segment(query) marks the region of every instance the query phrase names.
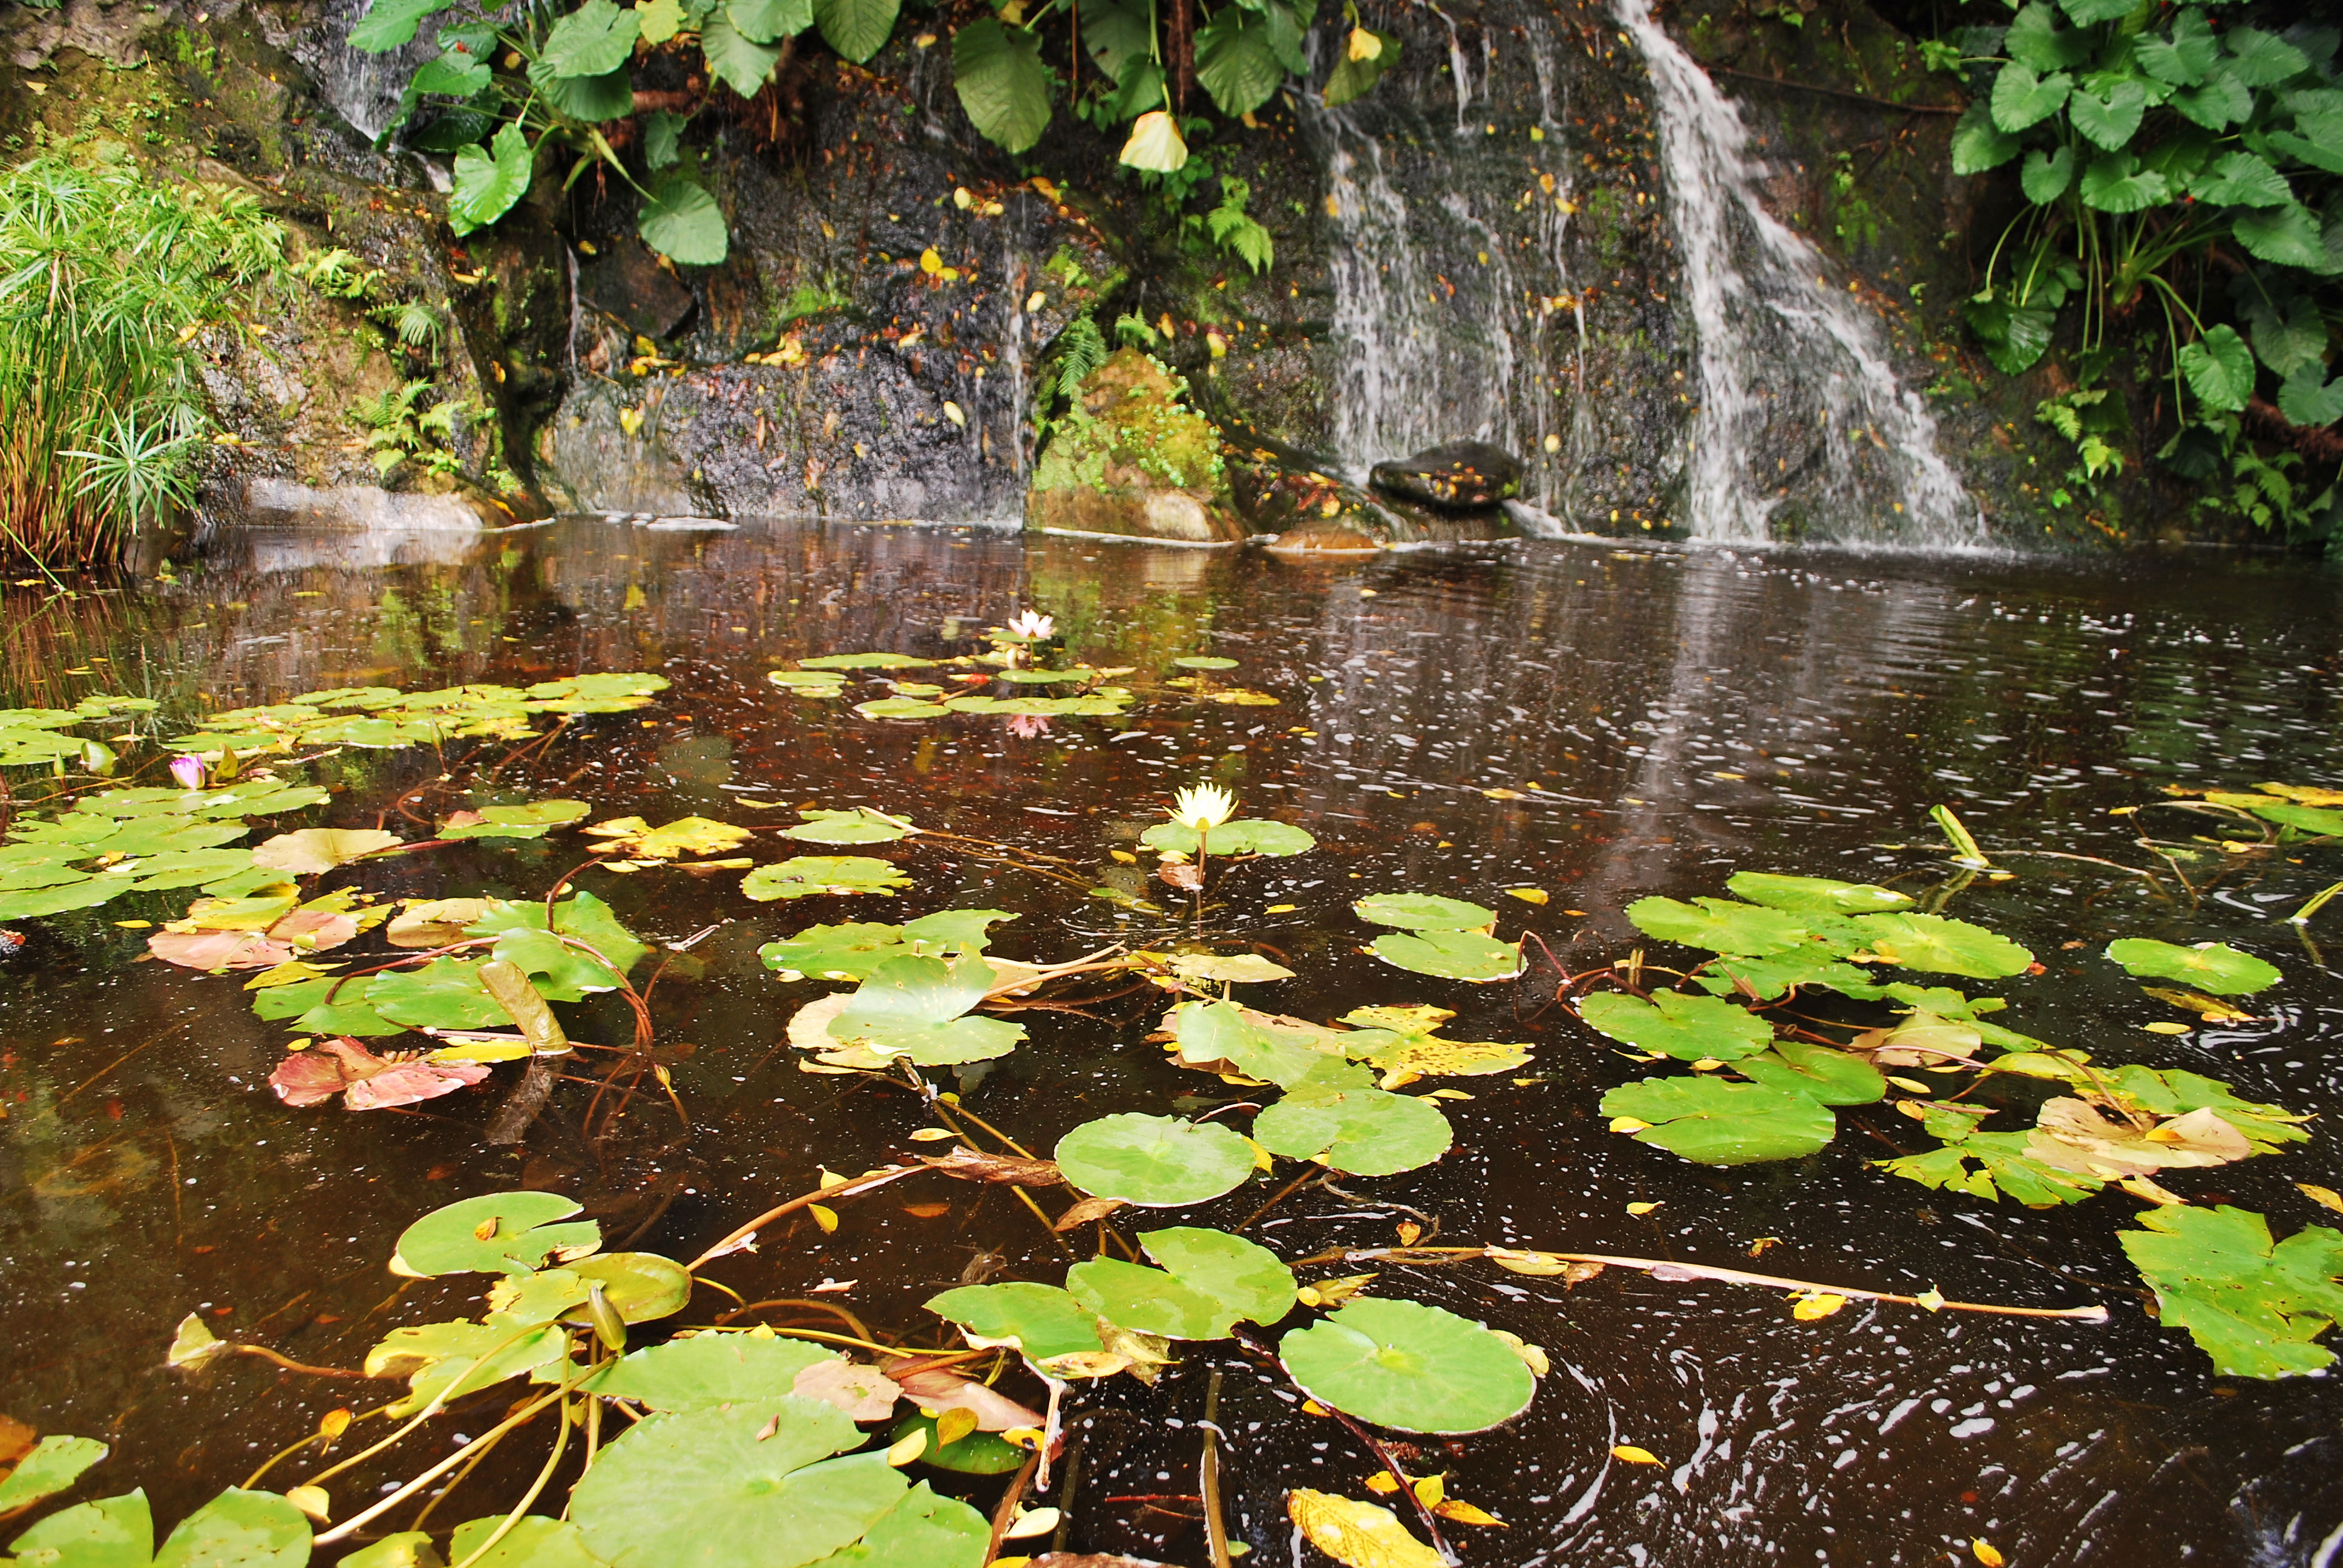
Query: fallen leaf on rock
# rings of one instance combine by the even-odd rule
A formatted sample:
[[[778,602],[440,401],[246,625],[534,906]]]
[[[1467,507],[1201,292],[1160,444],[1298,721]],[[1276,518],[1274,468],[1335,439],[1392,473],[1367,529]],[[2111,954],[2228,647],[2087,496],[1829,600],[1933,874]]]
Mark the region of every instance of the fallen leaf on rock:
[[[874,1366],[851,1362],[841,1359],[830,1359],[809,1365],[794,1376],[791,1393],[834,1406],[858,1422],[880,1421],[891,1414],[903,1388]]]
[[[166,930],[148,937],[148,951],[154,958],[182,967],[206,971],[224,970],[268,970],[290,960],[296,956],[292,946],[252,931],[204,931],[175,932]]]
[[[348,1110],[361,1111],[407,1105],[443,1095],[485,1080],[491,1072],[488,1067],[470,1063],[377,1056],[347,1036],[322,1040],[310,1049],[288,1057],[269,1077],[270,1087],[284,1102],[297,1109],[316,1105],[340,1092]]]
[[[1441,1555],[1411,1535],[1390,1509],[1304,1488],[1289,1493],[1287,1508],[1293,1523],[1314,1546],[1348,1568],[1442,1568]]]

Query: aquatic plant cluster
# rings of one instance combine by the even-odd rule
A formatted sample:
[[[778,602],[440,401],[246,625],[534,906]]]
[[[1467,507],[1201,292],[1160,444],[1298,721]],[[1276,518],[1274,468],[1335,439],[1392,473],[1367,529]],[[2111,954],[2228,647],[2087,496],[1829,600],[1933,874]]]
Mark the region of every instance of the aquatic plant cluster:
[[[1456,1145],[1444,1081],[1525,1071],[1528,1045],[1443,1039],[1446,1008],[1383,1000],[1322,1023],[1246,1006],[1239,990],[1296,975],[1212,921],[1206,889],[1255,859],[1311,854],[1316,839],[1207,782],[1182,790],[1140,840],[1193,915],[1095,889],[1159,918],[1149,937],[1041,963],[991,953],[1001,908],[808,925],[759,949],[775,985],[837,987],[795,1005],[785,1038],[807,1073],[887,1079],[917,1095],[929,1118],[900,1159],[776,1202],[687,1260],[618,1246],[566,1195],[509,1191],[461,1199],[412,1222],[385,1261],[398,1276],[480,1282],[481,1312],[389,1329],[361,1370],[405,1390],[369,1411],[341,1410],[174,1528],[159,1547],[143,1492],[73,1503],[15,1535],[15,1558],[56,1568],[299,1563],[346,1543],[356,1568],[623,1568],[641,1563],[1007,1568],[1069,1522],[1038,1499],[1061,1472],[1069,1412],[1105,1379],[1157,1380],[1188,1345],[1230,1342],[1382,1462],[1367,1490],[1407,1511],[1297,1484],[1285,1496],[1294,1530],[1349,1568],[1423,1568],[1457,1560],[1443,1527],[1500,1527],[1438,1475],[1409,1474],[1393,1433],[1453,1435],[1496,1429],[1530,1408],[1551,1362],[1542,1347],[1403,1293],[1379,1270],[1476,1266],[1575,1282],[1614,1267],[1785,1292],[1797,1321],[1825,1321],[1854,1299],[2008,1317],[2105,1321],[2105,1307],[2000,1307],[1653,1259],[1448,1242],[1404,1222],[1398,1245],[1285,1256],[1241,1232],[1304,1185],[1423,1171]],[[290,827],[246,849],[234,840],[326,795],[281,777],[334,748],[437,747],[453,780],[498,748],[500,769],[544,743],[543,715],[565,725],[648,707],[666,684],[651,674],[602,674],[519,688],[337,689],[165,732],[152,705],[117,699],[0,716],[6,763],[89,774],[72,808],[17,819],[0,864],[13,918],[96,905],[133,888],[202,894],[147,940],[153,958],[217,977],[245,972],[255,1013],[295,1031],[269,1084],[287,1108],[387,1109],[453,1093],[525,1063],[485,1136],[518,1142],[558,1076],[601,1051],[600,1091],[682,1101],[655,1053],[649,945],[578,880],[587,875],[739,873],[752,900],[900,896],[916,872],[877,854],[756,856],[760,830],[696,817],[656,824],[555,796],[448,813],[416,841],[378,828]],[[1943,981],[2018,983],[2043,972],[2026,947],[1943,910],[1993,868],[1992,854],[1942,807],[1951,869],[1926,892],[1744,869],[1715,898],[1637,900],[1624,915],[1674,966],[1639,950],[1557,981],[1554,998],[1638,1067],[1671,1066],[1600,1096],[1613,1131],[1706,1165],[1799,1160],[1872,1109],[1917,1123],[1940,1147],[1878,1162],[1894,1175],[1980,1201],[2054,1207],[2117,1189],[2148,1206],[2120,1239],[2168,1328],[2187,1332],[2225,1376],[2272,1378],[2321,1372],[2335,1357],[2318,1340],[2343,1314],[2343,1232],[2311,1225],[2280,1240],[2258,1212],[2192,1204],[2163,1181],[2308,1140],[2308,1115],[2242,1100],[2212,1077],[2111,1061],[2011,1028],[2012,1000]],[[849,1201],[906,1180],[1005,1186],[1056,1239],[1096,1238],[1056,1279],[962,1283],[927,1299],[929,1345],[826,1306],[838,1328],[765,1322],[749,1304],[680,1326],[720,1263],[799,1215],[834,1231]],[[1116,1111],[1072,1126],[1044,1156],[930,1076],[1028,1047],[1015,1010],[1104,978],[1160,992],[1168,1060],[1244,1095],[1197,1116]],[[1521,979],[1545,943],[1475,902],[1399,889],[1354,900],[1361,950],[1409,976],[1490,986]],[[533,840],[575,831],[586,859],[527,901],[457,892],[397,902],[314,879],[458,840]],[[791,696],[841,700],[847,678],[960,668],[971,684],[1045,673],[1082,682],[1096,701],[1118,670],[1042,670],[1056,628],[1029,617],[966,661],[858,652],[803,660],[774,678]],[[2102,955],[2179,1010],[2223,1020],[2286,977],[2236,948],[2129,937]],[[1019,872],[1082,883],[1069,862],[866,808],[804,806],[778,839],[908,854],[933,838]],[[2276,784],[2157,802],[2303,852],[2343,844],[2343,792]],[[509,1385],[509,1404],[486,1431],[373,1494],[337,1487],[470,1395]],[[509,1505],[439,1534],[425,1527],[437,1497],[526,1431],[549,1450]],[[107,1452],[94,1439],[51,1433],[0,1480],[0,1518],[67,1494]],[[618,995],[636,1020],[630,1047],[573,1042],[555,1007]],[[186,1371],[243,1354],[315,1372],[262,1345],[224,1340],[191,1312],[166,1355]],[[1208,1405],[1197,1485],[1212,1562],[1241,1556],[1219,1494],[1219,1442]],[[960,707],[903,681],[860,710],[880,723],[1023,709]],[[1258,1182],[1273,1188],[1249,1219],[1223,1229],[1177,1215]],[[107,787],[135,739],[180,787]],[[956,1496],[987,1474],[1011,1477],[990,1516]],[[64,731],[109,720],[147,729],[99,743]],[[1188,690],[1205,700],[1225,659],[1195,659]],[[326,957],[376,931],[390,951],[356,960]],[[2191,851],[2142,837],[2168,869]],[[1623,1442],[1617,1462],[1658,1462]]]

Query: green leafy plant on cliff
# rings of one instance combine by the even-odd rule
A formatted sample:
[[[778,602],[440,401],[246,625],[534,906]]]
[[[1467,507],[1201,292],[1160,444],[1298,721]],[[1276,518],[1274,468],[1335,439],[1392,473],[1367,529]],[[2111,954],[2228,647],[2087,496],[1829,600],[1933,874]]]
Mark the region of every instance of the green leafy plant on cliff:
[[[212,428],[198,370],[198,339],[207,329],[233,322],[235,297],[267,278],[282,263],[283,228],[246,194],[151,179],[129,163],[50,155],[0,174],[0,529],[9,549],[45,564],[102,560],[143,523],[192,499],[199,455]]]
[[[349,417],[368,431],[367,441],[372,461],[385,477],[404,463],[412,462],[431,472],[452,476],[460,471],[458,462],[449,447],[458,421],[464,416],[465,403],[460,399],[432,400],[432,383],[418,379],[386,390],[374,398],[362,399],[350,409]]]
[[[2329,378],[2330,318],[2343,313],[2343,87],[2336,75],[2337,29],[2298,25],[2282,34],[2228,18],[2208,4],[2153,5],[2127,0],[2029,0],[2005,26],[1965,28],[1959,35],[1978,94],[1952,139],[1955,172],[1968,176],[2015,166],[2025,206],[1996,241],[1966,319],[1996,366],[2009,375],[2026,372],[2050,354],[2063,321],[2076,379],[2089,389],[2136,338],[2163,386],[2156,401],[2178,428],[2157,456],[2187,478],[2241,477],[2258,502],[2232,508],[2258,522],[2304,534],[2334,528],[2343,378]],[[2324,487],[2290,474],[2316,470]]]

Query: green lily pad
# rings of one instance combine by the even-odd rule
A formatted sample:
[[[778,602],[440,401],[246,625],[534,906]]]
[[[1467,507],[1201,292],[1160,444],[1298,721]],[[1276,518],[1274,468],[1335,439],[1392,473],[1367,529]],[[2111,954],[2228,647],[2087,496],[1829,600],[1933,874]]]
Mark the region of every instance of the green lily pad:
[[[2035,956],[2027,950],[1981,927],[1960,920],[1923,914],[1888,913],[1855,917],[1851,923],[1861,931],[1875,954],[1903,968],[1981,979],[2004,978],[2026,972]]]
[[[829,671],[933,668],[937,661],[896,653],[876,652],[859,652],[816,657],[799,660],[799,668],[806,670]]]
[[[1292,1307],[1297,1292],[1292,1271],[1270,1250],[1226,1232],[1201,1227],[1177,1226],[1138,1233],[1141,1246],[1156,1262],[1189,1287],[1207,1292],[1236,1308],[1240,1317],[1265,1327],[1275,1323]]]
[[[1314,1325],[1288,1333],[1279,1346],[1281,1360],[1292,1381],[1320,1402],[1371,1423],[1404,1431],[1453,1433],[1483,1431],[1521,1413],[1535,1395],[1535,1380],[1513,1347],[1484,1328],[1438,1308],[1408,1302],[1369,1298],[1354,1301]]]
[[[849,810],[812,809],[799,810],[804,822],[779,830],[780,838],[827,844],[884,843],[908,837],[912,829],[893,819],[863,807]]]
[[[1017,668],[1001,669],[995,672],[995,678],[1014,684],[1043,685],[1086,680],[1096,672],[1087,669],[1062,670],[1043,668]]]
[[[2343,1235],[2327,1227],[2307,1227],[2281,1242],[2274,1242],[2264,1216],[2224,1204],[2213,1210],[2185,1206],[2151,1209],[2139,1216],[2140,1229],[2119,1234],[2125,1251],[2157,1294],[2162,1325],[2187,1330],[2220,1375],[2272,1378],[2319,1372],[2336,1360],[2333,1351],[2313,1342],[2343,1315]]]
[[[1024,1282],[958,1288],[928,1299],[926,1309],[960,1326],[970,1335],[983,1342],[1013,1343],[1029,1361],[1041,1362],[1076,1353],[1098,1353],[1101,1349],[1096,1315],[1063,1289]]]
[[[577,1002],[590,994],[615,990],[622,984],[621,977],[588,953],[563,941],[550,932],[523,927],[506,931],[490,951],[493,959],[513,963],[527,974],[533,988],[548,1001]]]
[[[730,1403],[768,1406],[790,1393],[796,1378],[803,1370],[836,1357],[836,1352],[808,1342],[785,1338],[758,1339],[739,1333],[701,1333],[631,1352],[600,1369],[578,1386],[587,1392],[634,1401],[659,1411],[712,1409]]]
[[[900,1501],[909,1483],[878,1452],[830,1459],[862,1441],[852,1421],[827,1403],[789,1396],[754,1405],[653,1413],[607,1446],[571,1494],[570,1513],[595,1555],[614,1568],[799,1568],[857,1541]]]
[[[587,1285],[600,1285],[608,1302],[628,1323],[659,1321],[682,1310],[691,1295],[692,1278],[680,1265],[659,1254],[624,1251],[597,1254],[576,1261],[566,1267]]]
[[[1773,1039],[1772,1024],[1744,1009],[1714,998],[1662,990],[1648,1002],[1617,992],[1594,992],[1579,1003],[1581,1018],[1602,1034],[1623,1043],[1689,1061],[1708,1059],[1730,1060],[1764,1050]]]
[[[130,878],[100,876],[78,879],[71,883],[26,891],[0,894],[0,920],[29,919],[102,905],[130,888]]]
[[[591,810],[586,802],[564,799],[550,799],[515,805],[492,805],[477,809],[478,822],[443,824],[436,830],[440,838],[453,840],[501,838],[529,839],[541,838],[553,828],[583,819]]]
[[[1262,1111],[1254,1121],[1253,1139],[1272,1152],[1291,1158],[1318,1160],[1334,1171],[1357,1175],[1384,1175],[1418,1168],[1434,1161],[1453,1145],[1453,1129],[1433,1101],[1370,1088],[1346,1088],[1306,1095],[1292,1094]]]
[[[2104,1189],[2103,1180],[2051,1166],[2030,1152],[2031,1132],[2023,1131],[1986,1133],[1975,1131],[1992,1108],[1930,1104],[1924,1107],[1923,1130],[1944,1141],[1944,1148],[1876,1162],[1883,1170],[1933,1189],[1963,1192],[1990,1201],[2005,1195],[2030,1208],[2044,1209],[2084,1201]]]
[[[893,697],[855,704],[854,711],[861,716],[873,719],[923,719],[940,717],[950,710],[939,703],[916,698]]]
[[[1806,1092],[1757,1083],[1736,1083],[1704,1075],[1645,1079],[1613,1089],[1603,1097],[1599,1109],[1608,1118],[1630,1118],[1652,1124],[1634,1133],[1638,1141],[1668,1150],[1695,1162],[1723,1165],[1799,1158],[1825,1148],[1836,1131],[1833,1113]]]
[[[802,696],[820,698],[836,698],[843,693],[843,678],[836,672],[776,669],[769,672],[768,678],[771,683]]]
[[[1650,896],[1630,904],[1624,912],[1635,928],[1654,939],[1741,957],[1763,957],[1792,952],[1809,943],[1813,937],[1810,917],[1727,900],[1704,898],[1690,902]]]
[[[1734,874],[1726,883],[1729,891],[1752,903],[1795,913],[1813,913],[1842,916],[1906,909],[1914,902],[1909,897],[1888,889],[1827,879],[1745,871]]]
[[[1758,1083],[1776,1089],[1801,1091],[1825,1106],[1873,1103],[1884,1098],[1886,1085],[1881,1072],[1863,1057],[1819,1045],[1787,1039],[1776,1041],[1769,1051],[1734,1061],[1735,1070]]]
[[[1433,930],[1385,933],[1368,948],[1374,956],[1403,970],[1435,977],[1484,983],[1513,979],[1522,971],[1521,944],[1503,942],[1471,930]]]
[[[1247,1140],[1223,1126],[1136,1113],[1121,1113],[1091,1121],[1074,1128],[1060,1141],[1053,1154],[1066,1180],[1086,1192],[1149,1207],[1172,1207],[1202,1202],[1232,1191],[1251,1177],[1256,1166]]]
[[[337,976],[326,975],[256,990],[251,1004],[256,1016],[266,1020],[291,1020],[293,1029],[316,1033],[372,1039],[406,1033],[408,1026],[384,1019],[364,1002],[368,981],[356,979],[337,987]]]
[[[1029,1456],[1029,1452],[1003,1440],[995,1432],[970,1431],[950,1443],[937,1443],[938,1418],[916,1413],[903,1419],[888,1435],[891,1443],[922,1432],[928,1441],[919,1462],[958,1473],[980,1475],[1003,1474],[1019,1470]]]
[[[1307,831],[1287,824],[1262,819],[1238,819],[1211,829],[1202,844],[1208,856],[1256,854],[1275,859],[1301,854],[1313,848],[1316,841]],[[1193,828],[1169,822],[1153,825],[1141,833],[1141,843],[1159,852],[1192,856],[1198,852],[1199,838]]]
[[[410,1393],[389,1408],[401,1420],[437,1401],[444,1402],[563,1361],[568,1343],[566,1332],[557,1324],[545,1324],[517,1333],[511,1325],[457,1321],[403,1327],[391,1331],[368,1354],[363,1367],[370,1378],[407,1374]]]
[[[1416,930],[1483,931],[1493,925],[1498,918],[1495,910],[1476,904],[1436,895],[1403,893],[1372,895],[1355,901],[1353,910],[1361,918],[1373,923]]]
[[[619,922],[606,902],[590,892],[580,890],[554,903],[552,930],[587,943],[621,974],[630,971],[651,950]],[[492,936],[521,930],[543,931],[547,929],[545,904],[538,900],[510,901],[490,900],[484,913],[464,930],[467,937]],[[589,983],[582,989],[602,989],[601,985]]]
[[[599,1227],[592,1221],[559,1224],[581,1210],[575,1201],[549,1192],[515,1191],[482,1195],[442,1207],[415,1221],[400,1235],[394,1260],[414,1274],[431,1276],[468,1271],[523,1273],[539,1267],[554,1252],[599,1246]],[[480,1231],[495,1221],[485,1237]]]
[[[1883,992],[1864,970],[1832,958],[1825,950],[1771,957],[1722,957],[1708,963],[1694,979],[1695,983],[1716,995],[1745,993],[1759,1000],[1775,1000],[1787,993],[1793,986],[1819,985],[1856,999],[1872,1000]]]
[[[41,1439],[0,1483],[0,1515],[5,1515],[70,1488],[85,1471],[107,1456],[109,1446],[94,1439],[54,1433]]]
[[[311,1533],[308,1521],[281,1495],[230,1488],[181,1522],[157,1550],[154,1547],[151,1509],[142,1490],[79,1505],[46,1518],[18,1535],[12,1543],[15,1562],[31,1568],[301,1568],[310,1558]]]
[[[807,978],[862,980],[883,961],[900,957],[981,954],[988,945],[988,927],[1018,917],[1008,910],[945,910],[905,923],[856,922],[814,926],[759,948],[760,960],[788,980]]]
[[[1239,668],[1239,660],[1217,656],[1186,656],[1175,658],[1171,662],[1177,668],[1192,669],[1217,670]]]
[[[382,1019],[410,1027],[472,1030],[503,1026],[508,1020],[504,1009],[488,992],[478,978],[479,961],[445,956],[429,960],[418,969],[382,972],[365,985],[364,1003]]]
[[[126,1494],[94,1500],[50,1515],[17,1535],[11,1544],[15,1563],[46,1568],[147,1568],[152,1559],[154,1534],[150,1505],[142,1489]]]
[[[1085,1309],[1124,1329],[1176,1339],[1202,1341],[1225,1338],[1237,1320],[1272,1324],[1291,1309],[1297,1294],[1292,1271],[1267,1250],[1226,1233],[1188,1226],[1142,1234],[1142,1243],[1163,1268],[1151,1268],[1107,1257],[1076,1264],[1068,1271],[1066,1288]]]
[[[2273,803],[2252,807],[2254,813],[2263,819],[2308,835],[2324,837],[2343,835],[2343,811],[2287,803]]]
[[[2106,950],[2108,957],[2135,977],[2176,980],[2223,997],[2251,994],[2283,980],[2282,971],[2262,960],[2221,943],[2208,942],[2187,947],[2148,939],[2131,938],[2114,940]]]
[[[1307,1078],[1342,1068],[1343,1062],[1331,1051],[1340,1049],[1341,1036],[1328,1030],[1317,1037],[1328,1049],[1315,1049],[1293,1032],[1276,1033],[1250,1020],[1242,1009],[1232,1003],[1190,1001],[1174,1009],[1173,1030],[1182,1060],[1190,1065],[1226,1061],[1246,1075],[1291,1089]],[[1352,1069],[1347,1079],[1336,1079],[1336,1086],[1352,1081],[1363,1088],[1371,1081],[1363,1069]]]
[[[886,1514],[869,1527],[863,1539],[818,1561],[811,1568],[982,1568],[990,1541],[990,1524],[986,1516],[956,1499],[937,1496],[924,1482],[912,1487]],[[972,1433],[950,1446],[957,1452],[980,1451],[985,1447],[975,1441],[980,1436],[990,1439],[992,1446],[1010,1450],[1021,1465],[1026,1454],[989,1433]]]
[[[473,1568],[601,1568],[599,1561],[589,1551],[578,1528],[569,1522],[542,1515],[527,1515],[517,1521],[492,1548],[476,1558],[472,1555],[504,1523],[505,1515],[498,1514],[465,1523],[456,1527],[449,1546],[448,1563],[470,1563]]]
[[[2278,1152],[2281,1144],[2308,1141],[2310,1135],[2300,1124],[2311,1119],[2275,1106],[2239,1100],[2226,1083],[2182,1069],[2157,1070],[2133,1063],[2103,1074],[2129,1108],[2168,1118],[2207,1108],[2243,1133],[2259,1154]]]
[[[744,879],[741,890],[747,897],[762,902],[822,894],[892,896],[901,888],[910,886],[912,880],[888,861],[868,857],[846,856],[803,856],[756,868]]]
[[[970,957],[950,963],[930,957],[899,957],[879,963],[827,1029],[830,1037],[843,1045],[860,1046],[880,1059],[906,1058],[918,1066],[952,1065],[1000,1057],[1014,1050],[1026,1037],[1022,1025],[969,1014],[998,980],[995,970],[980,958]]]

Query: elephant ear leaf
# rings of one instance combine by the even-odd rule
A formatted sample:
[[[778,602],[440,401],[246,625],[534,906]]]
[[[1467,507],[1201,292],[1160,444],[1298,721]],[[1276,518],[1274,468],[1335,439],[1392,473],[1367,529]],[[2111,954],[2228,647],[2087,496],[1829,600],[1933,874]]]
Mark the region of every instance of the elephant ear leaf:
[[[900,11],[900,0],[814,0],[814,19],[825,41],[840,55],[858,64],[866,62],[883,46],[891,34]]]
[[[960,29],[953,37],[954,85],[966,113],[980,133],[1011,153],[1022,153],[1039,141],[1051,116],[1052,77],[1041,59],[1039,36],[1026,30],[1011,28],[988,16]]]
[[[449,225],[459,236],[494,223],[518,203],[530,183],[534,152],[518,125],[508,122],[484,148],[478,145],[462,149],[456,156],[448,215]]]
[[[673,175],[657,184],[639,216],[639,230],[647,244],[679,265],[714,266],[722,263],[729,251],[729,232],[721,208],[704,186],[687,176]]]

